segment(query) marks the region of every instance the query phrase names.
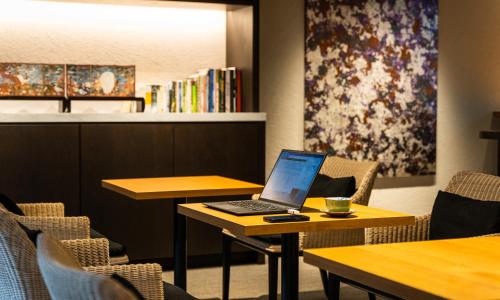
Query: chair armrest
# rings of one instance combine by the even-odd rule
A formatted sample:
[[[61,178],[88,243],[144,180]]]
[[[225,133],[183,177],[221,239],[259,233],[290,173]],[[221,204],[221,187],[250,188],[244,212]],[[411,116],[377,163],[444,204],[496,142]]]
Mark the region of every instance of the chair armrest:
[[[416,224],[407,226],[396,226],[386,227],[370,228],[366,229],[366,243],[371,244],[392,243],[399,242],[420,241],[429,239],[429,228],[431,215],[429,213],[428,215],[418,216],[416,218]]]
[[[90,221],[88,217],[43,217],[21,216],[15,216],[15,219],[29,228],[33,230],[41,230],[52,235],[59,240],[82,239],[90,239]]]
[[[105,266],[109,265],[109,240],[102,238],[96,239],[85,239],[63,240],[61,241],[73,254],[78,260],[82,266]]]
[[[493,237],[500,236],[500,233],[492,233],[494,234],[489,234],[480,236],[476,236],[477,238],[488,237]]]
[[[64,203],[23,203],[18,205],[23,212],[26,216],[51,217],[64,217]]]
[[[147,300],[164,300],[163,290],[162,271],[160,264],[133,264],[131,265],[119,265],[111,266],[89,267],[84,268],[86,271],[109,276],[113,274],[117,274],[125,278],[131,282]]]

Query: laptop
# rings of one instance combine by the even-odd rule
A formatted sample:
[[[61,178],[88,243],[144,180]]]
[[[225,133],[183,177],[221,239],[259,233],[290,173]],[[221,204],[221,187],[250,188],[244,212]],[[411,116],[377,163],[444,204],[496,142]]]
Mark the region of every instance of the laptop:
[[[311,186],[325,159],[326,154],[289,150],[282,150],[278,158],[258,200],[244,200],[232,201],[212,202],[204,203],[207,207],[237,215],[250,215],[273,214],[285,213],[290,209],[301,210]]]

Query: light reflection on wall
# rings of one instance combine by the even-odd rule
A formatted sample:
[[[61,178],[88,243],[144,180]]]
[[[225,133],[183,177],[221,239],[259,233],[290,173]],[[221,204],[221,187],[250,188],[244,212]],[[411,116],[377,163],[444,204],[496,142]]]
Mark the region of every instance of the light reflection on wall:
[[[0,61],[6,62],[61,63],[92,64],[132,64],[136,65],[138,91],[144,84],[161,83],[167,80],[184,78],[202,68],[224,66],[226,57],[225,49],[226,37],[226,12],[221,8],[212,7],[199,9],[191,5],[185,7],[164,5],[144,6],[138,1],[131,5],[105,3],[38,1],[17,0],[13,1],[0,1]],[[21,105],[0,102],[0,112],[12,112],[19,111]],[[33,103],[29,102],[20,109],[29,111]],[[40,113],[47,110],[39,108],[33,109]],[[54,105],[50,105],[51,112]]]

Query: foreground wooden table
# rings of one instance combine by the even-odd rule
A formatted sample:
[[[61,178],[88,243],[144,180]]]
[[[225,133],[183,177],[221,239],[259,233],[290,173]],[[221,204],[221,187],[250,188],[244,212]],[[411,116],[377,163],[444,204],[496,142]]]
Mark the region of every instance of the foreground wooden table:
[[[102,180],[102,187],[139,201],[165,199],[169,199],[174,202],[173,218],[174,222],[173,230],[174,242],[174,284],[186,290],[186,217],[177,213],[177,204],[187,203],[187,198],[200,197],[255,194],[262,192],[263,186],[256,184],[243,181],[220,176],[186,176],[184,177],[139,178],[133,179],[116,179]]]
[[[298,282],[299,232],[374,227],[385,226],[412,225],[416,222],[414,216],[360,205],[353,205],[355,212],[352,217],[344,218],[330,218],[318,210],[324,207],[324,198],[308,198],[301,213],[310,216],[310,221],[302,222],[278,223],[268,223],[263,221],[263,216],[238,216],[211,209],[200,203],[182,204],[178,206],[178,213],[214,226],[227,229],[236,234],[251,236],[253,235],[282,234],[282,280],[281,291],[282,299],[298,299]]]
[[[410,299],[500,299],[500,237],[485,237],[415,242],[316,249],[304,250],[304,261],[324,269],[345,281],[359,285],[386,296]]]

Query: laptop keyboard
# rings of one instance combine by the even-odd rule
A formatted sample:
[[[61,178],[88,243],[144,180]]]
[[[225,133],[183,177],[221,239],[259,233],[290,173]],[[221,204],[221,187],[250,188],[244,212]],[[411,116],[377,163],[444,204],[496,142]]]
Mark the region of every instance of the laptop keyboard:
[[[255,200],[241,200],[237,201],[231,201],[231,204],[239,207],[243,207],[253,211],[282,210],[286,210],[287,208],[283,206],[279,206],[271,204],[266,202]]]

